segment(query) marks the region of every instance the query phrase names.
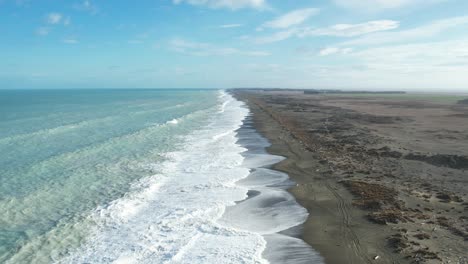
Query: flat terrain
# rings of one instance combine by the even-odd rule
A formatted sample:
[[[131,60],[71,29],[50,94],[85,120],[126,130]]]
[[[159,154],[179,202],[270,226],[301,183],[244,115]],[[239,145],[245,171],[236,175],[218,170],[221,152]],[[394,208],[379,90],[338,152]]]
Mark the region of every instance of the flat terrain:
[[[272,142],[269,152],[288,157],[275,168],[286,172],[299,184],[290,190],[301,204],[309,210],[310,216],[304,226],[303,239],[319,251],[329,263],[468,263],[468,102],[454,96],[400,95],[396,96],[322,95],[305,94],[301,92],[273,91],[235,90],[234,95],[248,104],[253,114],[258,130]]]

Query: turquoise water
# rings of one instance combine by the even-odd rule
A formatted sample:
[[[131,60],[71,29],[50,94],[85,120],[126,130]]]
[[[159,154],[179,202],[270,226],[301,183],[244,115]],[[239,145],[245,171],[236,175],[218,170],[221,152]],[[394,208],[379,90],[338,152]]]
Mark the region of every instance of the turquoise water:
[[[27,263],[37,259],[47,262],[60,257],[79,245],[86,237],[93,220],[87,217],[91,212],[126,194],[130,189],[133,182],[157,173],[157,164],[165,160],[164,153],[176,150],[183,137],[207,124],[209,119],[219,108],[219,91],[161,90],[47,90],[0,91],[0,262]]]

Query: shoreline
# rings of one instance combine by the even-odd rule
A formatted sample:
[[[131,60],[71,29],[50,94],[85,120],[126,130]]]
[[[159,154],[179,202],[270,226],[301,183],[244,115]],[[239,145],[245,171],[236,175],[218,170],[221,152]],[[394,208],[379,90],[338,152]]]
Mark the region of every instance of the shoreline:
[[[421,154],[406,154],[405,159],[396,158],[394,149],[405,150],[406,139],[416,143],[425,135],[422,129],[414,140],[407,131],[402,137],[391,138],[384,132],[391,131],[385,124],[406,126],[413,119],[420,118],[418,110],[429,111],[439,105],[429,103],[413,102],[404,103],[387,99],[338,98],[334,101],[312,96],[305,98],[297,93],[284,93],[253,92],[236,90],[231,93],[249,106],[257,131],[272,144],[267,150],[270,154],[283,156],[287,158],[272,168],[286,173],[298,184],[288,190],[309,213],[301,238],[321,254],[327,263],[437,263],[449,261],[456,263],[467,260],[463,250],[467,244],[464,231],[467,214],[466,191],[457,182],[464,182],[464,170],[455,166],[465,166],[463,162],[455,164],[426,164],[434,161]],[[319,119],[330,124],[331,130],[326,137],[312,137],[303,130],[318,131],[324,127],[302,121],[315,116],[323,117],[325,113],[330,113],[331,120]],[[362,113],[347,109],[362,105],[360,100],[368,100],[382,108],[375,108],[384,113],[375,115]],[[397,107],[414,108],[415,116],[392,118],[387,112]],[[463,147],[456,149],[441,144],[439,152],[450,152],[452,156],[463,161]],[[349,148],[341,148],[346,144],[340,131],[361,135]],[[453,118],[464,117],[462,106],[453,108],[449,105],[444,107],[456,112]],[[353,147],[361,145],[357,154],[365,156],[357,161],[352,160],[356,154]],[[413,145],[412,151],[428,149],[427,144]],[[427,181],[441,181],[441,187],[429,186]],[[428,180],[414,175],[425,173],[434,179]],[[449,183],[444,179],[449,174],[455,183]],[[369,207],[376,202],[379,209]],[[345,140],[354,140],[347,133]],[[329,140],[345,143],[331,144]],[[369,194],[373,200],[364,200]],[[441,193],[447,193],[443,201]],[[387,104],[394,108],[386,110]],[[430,150],[436,149],[430,145]],[[375,153],[375,149],[382,152]]]
[[[307,243],[323,257],[326,263],[369,263],[370,260],[355,254],[356,252],[351,248],[339,249],[343,243],[343,238],[341,234],[342,224],[338,220],[337,215],[327,208],[332,207],[340,207],[339,203],[343,202],[344,198],[337,196],[338,194],[332,191],[332,186],[325,184],[330,193],[320,193],[319,189],[323,186],[322,184],[315,186],[313,178],[320,177],[320,173],[314,173],[318,170],[326,171],[325,167],[316,160],[317,159],[305,151],[302,145],[298,142],[286,131],[270,116],[257,106],[251,103],[241,99],[248,105],[253,117],[254,125],[257,131],[272,144],[266,148],[267,152],[271,154],[285,157],[286,159],[277,163],[272,165],[272,169],[286,173],[292,181],[296,182],[296,186],[286,190],[293,195],[298,203],[309,211],[309,215],[306,221],[302,225],[302,233],[298,237]],[[317,191],[312,200],[306,195],[312,191]],[[312,173],[305,171],[309,168]],[[299,164],[310,163],[305,166]],[[340,230],[333,228],[338,226]],[[337,254],[337,250],[339,252],[345,254]]]
[[[59,263],[106,263],[110,262],[121,263],[214,263],[239,262],[263,263],[261,254],[265,243],[259,235],[232,227],[232,225],[219,222],[227,208],[246,197],[246,190],[234,184],[248,176],[249,169],[242,167],[244,148],[237,144],[238,137],[236,132],[241,126],[248,111],[243,107],[243,103],[235,100],[221,92],[217,98],[217,104],[207,110],[206,122],[201,123],[200,119],[182,119],[176,124],[168,124],[164,126],[175,128],[189,125],[192,120],[201,125],[193,129],[189,129],[173,150],[163,153],[168,158],[158,164],[154,164],[154,172],[134,183],[132,191],[113,201],[109,205],[92,211],[88,218],[92,220],[91,231],[77,247],[59,259]]]
[[[294,197],[287,190],[295,184],[286,173],[274,169],[275,165],[283,161],[284,157],[269,153],[265,150],[271,145],[268,139],[261,135],[254,125],[251,113],[244,120],[242,126],[236,131],[239,145],[247,149],[243,154],[244,162],[242,166],[250,169],[249,175],[235,184],[248,190],[248,197],[241,201],[236,202],[236,205],[228,207],[222,219],[237,228],[256,233],[262,236],[266,243],[262,256],[268,263],[287,264],[324,264],[323,259],[317,251],[299,237],[303,224],[307,217],[307,210],[299,205]]]

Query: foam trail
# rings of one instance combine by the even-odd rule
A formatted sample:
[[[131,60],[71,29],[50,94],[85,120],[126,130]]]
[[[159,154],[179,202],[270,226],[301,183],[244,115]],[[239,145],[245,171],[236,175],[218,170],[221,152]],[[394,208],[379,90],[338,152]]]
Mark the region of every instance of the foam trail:
[[[323,263],[322,257],[307,244],[303,240],[285,235],[277,234],[272,235],[266,235],[267,247],[263,254],[271,263],[292,264],[302,264],[319,263]]]
[[[251,117],[247,117],[243,126],[238,132],[240,144],[249,150],[243,153],[245,159],[242,166],[250,169],[251,172],[247,178],[240,180],[237,184],[249,189],[249,197],[233,206],[227,208],[221,221],[231,225],[239,229],[262,234],[267,243],[263,256],[271,263],[301,264],[305,263],[322,264],[323,260],[321,256],[295,234],[291,235],[291,231],[301,226],[306,220],[308,216],[306,209],[299,205],[294,197],[285,190],[294,185],[287,174],[269,169],[272,165],[283,160],[283,157],[268,154],[264,149],[270,145],[267,140],[259,135],[253,127]]]
[[[256,188],[257,195],[240,203],[226,211],[223,219],[239,229],[246,230],[262,234],[271,234],[283,231],[301,224],[307,219],[307,212],[303,207],[299,206],[290,194],[280,189]]]
[[[277,171],[269,169],[263,168],[257,168],[250,173],[249,177],[241,180],[237,184],[252,188],[273,187],[284,186],[289,187],[294,184],[289,180],[289,176],[287,174]]]

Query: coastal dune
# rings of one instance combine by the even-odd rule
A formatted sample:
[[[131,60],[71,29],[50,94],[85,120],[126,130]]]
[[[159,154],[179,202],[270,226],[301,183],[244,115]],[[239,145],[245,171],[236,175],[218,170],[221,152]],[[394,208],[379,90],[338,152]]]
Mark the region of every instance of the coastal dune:
[[[467,106],[451,98],[398,95],[386,96],[382,94],[369,96],[305,94],[300,91],[233,90],[233,95],[247,103],[252,113],[255,128],[273,144],[268,149],[269,153],[287,157],[273,168],[287,173],[297,185],[289,189],[299,203],[308,210],[309,216],[300,237],[324,256],[325,263],[463,263],[467,261],[468,235],[468,137]]]

